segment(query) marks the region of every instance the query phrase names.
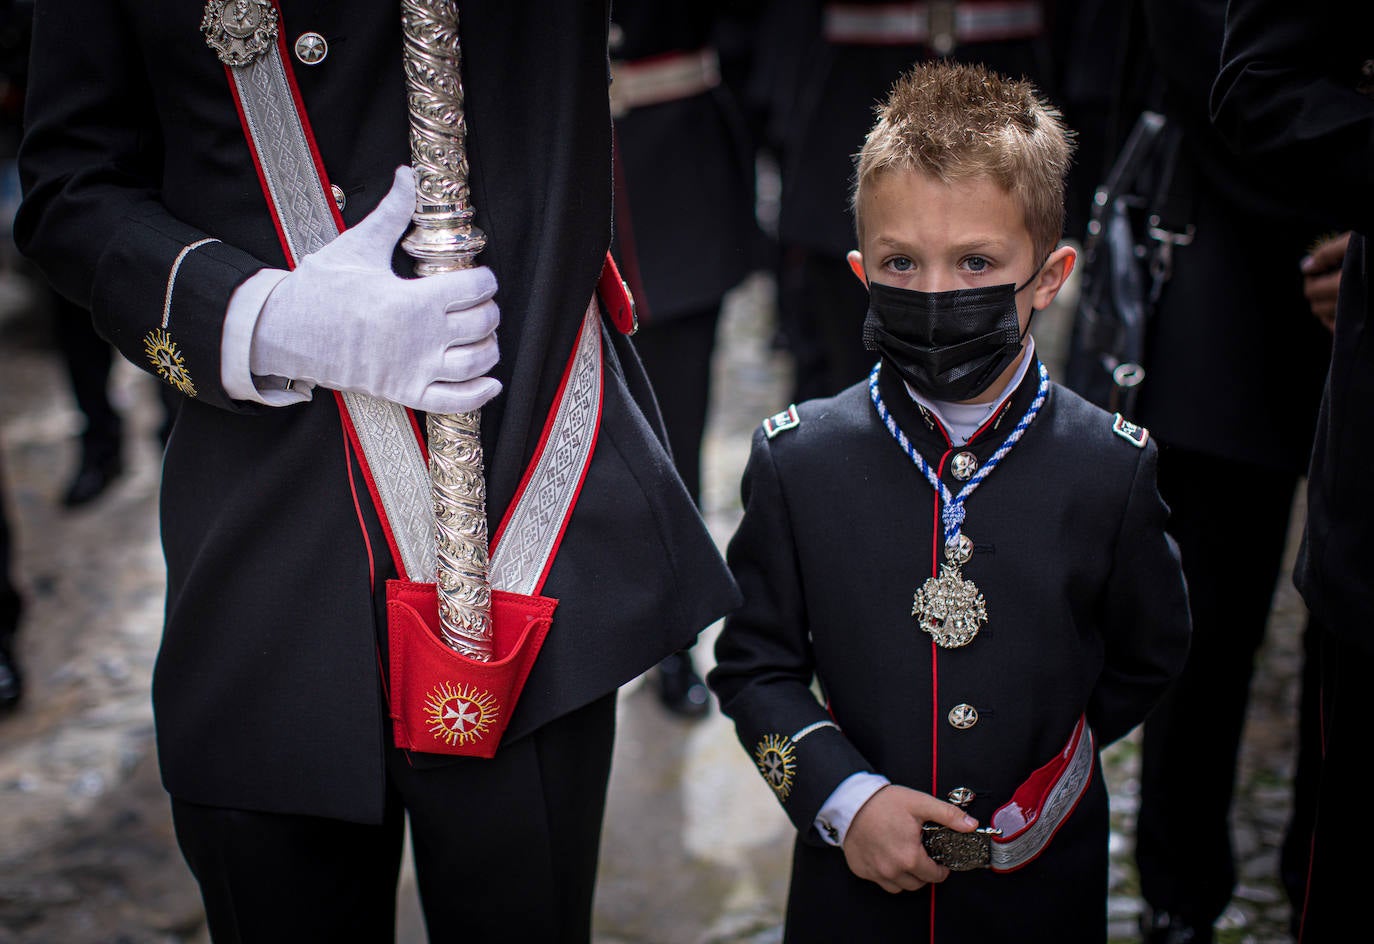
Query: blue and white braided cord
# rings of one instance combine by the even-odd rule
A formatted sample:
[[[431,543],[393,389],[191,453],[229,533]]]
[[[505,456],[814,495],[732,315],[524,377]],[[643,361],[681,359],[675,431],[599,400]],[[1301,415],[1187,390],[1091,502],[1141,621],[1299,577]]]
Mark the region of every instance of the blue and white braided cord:
[[[870,396],[880,419],[899,445],[942,498],[942,520],[946,545],[958,538],[965,515],[964,503],[971,494],[1021,438],[1044,404],[1049,390],[1049,375],[1044,363],[1039,364],[1039,381],[1036,396],[1024,414],[1002,444],[968,481],[957,495],[953,495],[913,445],[891,415],[879,394],[878,379],[881,361],[872,368],[869,380]]]

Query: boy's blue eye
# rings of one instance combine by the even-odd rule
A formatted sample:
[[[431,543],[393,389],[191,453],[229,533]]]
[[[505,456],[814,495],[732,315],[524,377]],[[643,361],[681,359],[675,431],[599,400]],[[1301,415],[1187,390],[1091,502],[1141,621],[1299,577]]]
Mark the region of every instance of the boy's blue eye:
[[[990,263],[983,257],[973,256],[964,261],[970,271],[977,272],[984,271]]]
[[[889,264],[893,270],[900,272],[905,272],[910,270],[913,266],[911,260],[904,257],[895,257],[889,260]]]

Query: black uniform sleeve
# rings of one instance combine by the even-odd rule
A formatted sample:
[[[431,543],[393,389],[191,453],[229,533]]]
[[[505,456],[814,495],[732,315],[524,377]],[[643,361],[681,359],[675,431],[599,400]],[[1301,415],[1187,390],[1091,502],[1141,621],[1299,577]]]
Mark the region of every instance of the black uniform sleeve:
[[[826,799],[849,775],[873,769],[837,727],[811,688],[816,674],[786,497],[768,441],[760,430],[755,434],[742,485],[744,516],[728,547],[727,560],[744,595],[744,605],[727,619],[715,647],[716,664],[707,681],[720,699],[723,712],[735,722],[737,735],[802,836],[815,843],[820,841],[812,825]]]
[[[1105,641],[1104,667],[1088,706],[1088,720],[1100,747],[1115,741],[1139,724],[1185,665],[1192,625],[1177,545],[1165,530],[1168,512],[1156,486],[1157,448],[1150,441],[1140,456],[1117,536],[1112,571],[1105,589],[1103,626]]]
[[[36,5],[26,104],[26,129],[18,160],[25,197],[15,220],[15,244],[42,270],[57,291],[91,312],[97,329],[132,362],[156,374],[158,356],[180,355],[182,392],[234,410],[263,409],[257,405],[232,401],[221,387],[220,354],[223,319],[232,290],[264,265],[246,252],[216,241],[185,254],[170,292],[172,269],[186,247],[212,236],[173,218],[159,200],[164,141],[153,94],[120,4],[104,0],[44,0]]]
[[[1371,18],[1365,3],[1354,0],[1231,0],[1228,6],[1220,72],[1211,94],[1212,120],[1234,149],[1251,158],[1270,162],[1283,175],[1292,199],[1308,202],[1325,214],[1331,227],[1369,232],[1374,228],[1374,99],[1357,91],[1361,66],[1366,60]]]

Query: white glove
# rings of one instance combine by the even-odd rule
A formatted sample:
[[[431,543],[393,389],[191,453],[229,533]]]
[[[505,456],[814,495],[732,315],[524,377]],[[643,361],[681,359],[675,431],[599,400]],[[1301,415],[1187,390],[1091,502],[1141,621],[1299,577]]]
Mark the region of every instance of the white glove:
[[[415,204],[413,170],[406,165],[397,169],[391,191],[365,219],[304,259],[271,290],[256,320],[248,356],[253,375],[279,377],[369,395],[427,412],[458,413],[476,410],[502,390],[499,382],[484,375],[498,362],[496,280],[489,267],[481,267],[411,279],[398,278],[390,267],[394,249],[409,225]]]

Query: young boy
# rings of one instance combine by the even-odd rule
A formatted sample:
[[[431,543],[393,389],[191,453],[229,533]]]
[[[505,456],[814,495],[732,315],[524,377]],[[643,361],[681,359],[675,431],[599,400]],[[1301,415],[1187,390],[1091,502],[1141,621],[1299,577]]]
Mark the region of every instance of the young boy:
[[[881,355],[869,381],[770,417],[756,434],[742,489],[746,512],[727,554],[746,601],[723,626],[710,683],[747,750],[797,828],[785,941],[1098,942],[1106,940],[1108,801],[1097,751],[1136,727],[1183,664],[1190,631],[1185,586],[1155,482],[1156,449],[1146,433],[1050,382],[1027,332],[1033,312],[1050,304],[1073,267],[1074,249],[1061,246],[1064,177],[1072,149],[1059,116],[1030,86],[971,65],[921,63],[895,85],[860,153],[854,199],[859,246],[849,262],[871,293],[865,340]]]

